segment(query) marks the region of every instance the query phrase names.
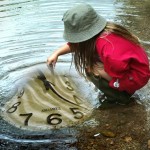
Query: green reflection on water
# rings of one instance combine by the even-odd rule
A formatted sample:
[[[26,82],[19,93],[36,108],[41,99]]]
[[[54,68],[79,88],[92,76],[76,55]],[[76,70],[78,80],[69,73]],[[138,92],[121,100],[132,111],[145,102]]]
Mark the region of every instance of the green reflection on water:
[[[122,4],[120,8],[121,9],[117,9],[118,12],[116,17],[117,21],[118,19],[121,20],[121,24],[123,24],[125,26],[136,35],[143,41],[143,44],[147,51],[147,53],[150,49],[150,41],[149,43],[150,35],[150,26],[149,28],[150,20],[150,1],[148,0],[139,1],[135,0],[116,0],[117,5],[119,3],[121,3]]]

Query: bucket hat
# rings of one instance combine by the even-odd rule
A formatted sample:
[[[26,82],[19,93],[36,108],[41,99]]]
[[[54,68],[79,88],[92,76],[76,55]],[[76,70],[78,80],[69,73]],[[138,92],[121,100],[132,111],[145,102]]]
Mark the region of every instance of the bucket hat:
[[[70,9],[64,13],[62,20],[64,23],[64,30],[63,37],[67,42],[76,43],[82,42],[87,40],[91,38],[100,32],[105,28],[107,21],[94,10],[89,4],[86,4],[82,3],[84,4],[79,4]]]

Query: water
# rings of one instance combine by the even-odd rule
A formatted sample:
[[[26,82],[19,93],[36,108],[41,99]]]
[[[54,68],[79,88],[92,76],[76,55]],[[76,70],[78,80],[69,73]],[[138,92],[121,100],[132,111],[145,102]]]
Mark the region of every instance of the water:
[[[30,68],[38,64],[45,63],[48,56],[56,49],[61,45],[65,43],[62,37],[63,29],[63,24],[61,20],[63,14],[67,9],[76,4],[83,2],[87,2],[93,6],[100,14],[110,21],[114,21],[121,24],[125,26],[138,35],[142,43],[145,47],[148,54],[150,57],[150,29],[149,31],[150,4],[149,0],[145,0],[144,2],[133,0],[100,0],[102,1],[94,0],[87,0],[89,1],[81,0],[72,0],[68,1],[66,0],[62,1],[58,0],[57,1],[51,0],[0,0],[0,40],[1,38],[0,47],[0,103],[2,108],[6,102],[13,96],[16,91],[14,85],[18,80],[25,77],[31,69]],[[0,137],[3,143],[1,146],[3,149],[10,148],[9,145],[13,144],[10,146],[16,149],[24,148],[28,149],[32,148],[36,148],[40,146],[44,148],[54,149],[76,149],[76,146],[70,146],[69,143],[75,143],[77,139],[75,137],[78,131],[74,128],[67,128],[59,130],[60,131],[55,130],[36,132],[26,131],[13,127],[6,122],[1,119],[1,125],[2,125]],[[138,92],[142,100],[146,100],[148,108],[149,106],[148,102],[150,98],[149,92],[149,84]],[[66,56],[59,57],[59,61],[64,64],[71,61],[71,54]],[[17,132],[12,132],[15,130]],[[36,144],[32,143],[36,142]]]

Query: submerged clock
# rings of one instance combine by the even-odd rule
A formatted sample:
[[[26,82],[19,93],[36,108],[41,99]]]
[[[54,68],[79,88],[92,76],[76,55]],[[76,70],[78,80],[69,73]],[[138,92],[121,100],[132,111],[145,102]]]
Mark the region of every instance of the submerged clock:
[[[19,87],[17,93],[13,97],[13,98],[6,103],[4,108],[3,115],[4,119],[17,127],[25,129],[34,130],[41,130],[57,128],[71,126],[84,122],[88,118],[92,112],[93,107],[92,106],[84,95],[80,90],[80,85],[75,83],[72,79],[73,78],[62,71],[61,73],[56,71],[55,74],[46,67],[44,70],[39,68],[31,75],[27,81],[23,86]]]

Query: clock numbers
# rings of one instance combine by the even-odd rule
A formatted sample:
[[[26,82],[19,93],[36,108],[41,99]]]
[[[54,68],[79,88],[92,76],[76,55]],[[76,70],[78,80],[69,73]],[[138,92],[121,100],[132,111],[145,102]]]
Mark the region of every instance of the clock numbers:
[[[73,95],[73,97],[75,101],[77,104],[81,104],[81,100],[82,102],[81,98],[80,98],[75,95]]]
[[[67,84],[67,89],[71,91],[73,91],[74,90],[69,81],[65,81],[66,86]]]
[[[57,125],[61,123],[62,121],[62,119],[58,118],[59,117],[61,117],[61,115],[57,113],[53,114],[52,114],[47,117],[47,123],[51,125]],[[54,117],[57,116],[58,116],[58,117]],[[56,122],[55,123],[55,121],[56,121]]]
[[[65,84],[67,85],[67,89],[71,91],[75,90],[74,89],[71,85],[71,84],[68,80],[67,76],[65,75],[64,74],[64,78],[66,78]],[[80,105],[82,102],[81,101],[83,100],[75,95],[73,95],[73,98],[76,103],[76,104]]]
[[[17,99],[18,97],[18,99],[22,97],[24,93],[24,89],[22,89],[19,93]]]
[[[74,89],[71,85],[69,81],[68,82],[68,78],[65,74],[64,77],[65,78],[66,78],[65,84],[67,85],[67,89],[71,91],[75,90]]]
[[[24,122],[24,125],[27,126],[28,126],[28,122],[30,118],[33,114],[32,113],[28,113],[26,114],[20,114],[20,116],[27,116],[27,117]]]
[[[17,109],[17,105],[18,107],[21,103],[22,102],[18,102],[16,103],[11,107],[7,110],[7,113],[12,113],[16,111]]]
[[[74,114],[75,114],[74,118],[76,119],[80,119],[84,116],[82,112],[78,111],[75,111],[79,109],[77,108],[70,108],[70,109],[73,113]]]
[[[52,113],[54,114],[50,114],[47,118],[47,123],[50,125],[57,125],[62,123],[62,119],[59,117],[62,117],[62,115],[57,113]],[[76,119],[80,119],[83,118],[84,114],[78,110],[80,109],[78,108],[70,108],[71,112],[74,114],[74,118]],[[28,113],[24,114],[19,114],[19,116],[23,116],[23,117],[25,116],[26,118],[24,122],[24,125],[27,126],[28,126],[29,119],[32,117],[33,113]],[[18,102],[16,103],[5,112],[10,113],[14,113],[17,109],[18,107],[21,103],[22,102]]]

